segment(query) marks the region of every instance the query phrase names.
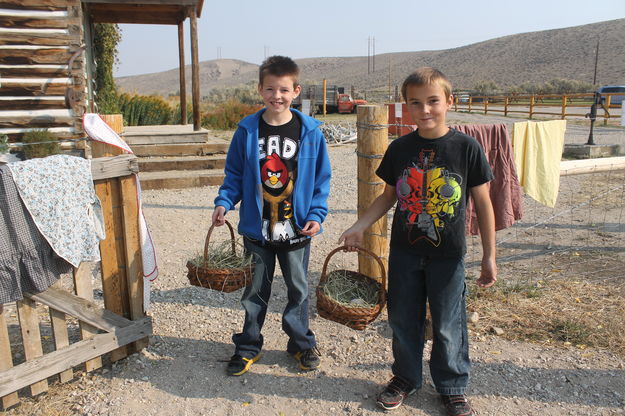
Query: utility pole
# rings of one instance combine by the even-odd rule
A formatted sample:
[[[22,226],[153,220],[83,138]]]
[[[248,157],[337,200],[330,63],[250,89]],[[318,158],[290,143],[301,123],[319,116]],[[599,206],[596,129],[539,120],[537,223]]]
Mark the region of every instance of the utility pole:
[[[597,74],[597,70],[599,51],[599,39],[597,39],[596,52],[595,57],[594,70],[593,81],[593,85],[596,85]]]
[[[373,37],[372,50],[372,72],[375,72],[375,37]]]
[[[391,90],[391,55],[389,55],[388,70],[388,96],[390,101],[392,101]]]
[[[368,74],[372,73],[371,72],[370,56],[371,48],[371,39],[369,36],[367,40],[368,42],[368,49],[367,56]]]

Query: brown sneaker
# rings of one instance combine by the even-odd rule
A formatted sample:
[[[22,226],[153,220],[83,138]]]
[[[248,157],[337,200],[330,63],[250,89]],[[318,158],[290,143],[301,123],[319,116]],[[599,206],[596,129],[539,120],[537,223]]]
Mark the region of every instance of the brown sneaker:
[[[465,395],[441,395],[442,401],[446,409],[448,416],[471,416],[475,415]]]

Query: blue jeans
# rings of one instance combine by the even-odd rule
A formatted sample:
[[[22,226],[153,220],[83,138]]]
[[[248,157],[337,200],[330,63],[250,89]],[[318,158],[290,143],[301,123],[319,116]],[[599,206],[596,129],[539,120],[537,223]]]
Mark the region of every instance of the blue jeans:
[[[262,246],[245,238],[244,243],[246,251],[253,254],[256,264],[251,284],[246,287],[242,296],[241,303],[245,311],[245,320],[242,332],[233,335],[233,341],[235,345],[235,353],[250,359],[260,353],[263,345],[263,338],[261,331],[265,320],[274,274],[276,256],[284,275],[288,301],[282,316],[282,328],[289,337],[287,345],[287,352],[293,353],[312,348],[316,346],[315,336],[309,328],[308,306],[309,306],[307,273],[310,249],[310,243],[299,249],[290,251],[278,250],[269,246]]]
[[[423,386],[422,366],[425,331],[426,302],[429,303],[433,330],[433,342],[429,366],[431,375],[437,392],[441,394],[463,394],[468,384],[470,367],[465,300],[466,290],[464,262],[463,258],[436,258],[416,255],[411,249],[402,247],[391,247],[389,258],[388,304],[389,323],[393,333],[392,345],[394,360],[392,367],[393,374],[403,378],[417,388]]]

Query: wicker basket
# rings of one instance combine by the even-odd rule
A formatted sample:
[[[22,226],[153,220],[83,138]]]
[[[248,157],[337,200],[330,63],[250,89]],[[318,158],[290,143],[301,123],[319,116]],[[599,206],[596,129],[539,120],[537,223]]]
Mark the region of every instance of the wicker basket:
[[[329,260],[333,255],[339,251],[347,251],[347,246],[341,246],[330,252],[326,258],[323,267],[319,283],[316,290],[317,304],[317,309],[318,313],[321,317],[347,326],[353,329],[362,330],[370,323],[374,321],[383,309],[386,303],[386,275],[384,266],[379,257],[366,249],[360,248],[357,250],[367,254],[374,258],[377,262],[380,268],[382,280],[381,283],[370,277],[360,273],[352,271],[342,271],[351,279],[369,284],[373,284],[377,285],[378,299],[376,305],[372,307],[350,307],[340,303],[325,294],[324,290],[324,286],[327,282],[328,277],[326,273]]]
[[[190,261],[187,262],[188,273],[187,274],[190,284],[196,286],[210,289],[227,293],[235,291],[251,283],[254,268],[254,264],[245,267],[233,268],[212,268],[207,265],[208,252],[210,237],[215,226],[211,225],[207,234],[204,247],[204,264],[200,266],[196,266]],[[235,246],[235,238],[233,228],[229,222],[225,222],[229,229],[231,238],[232,250],[233,254],[236,253]]]

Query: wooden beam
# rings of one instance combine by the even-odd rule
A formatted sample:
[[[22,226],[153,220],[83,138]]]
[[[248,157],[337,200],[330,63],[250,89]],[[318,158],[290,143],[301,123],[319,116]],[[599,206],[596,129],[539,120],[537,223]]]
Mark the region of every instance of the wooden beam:
[[[45,291],[37,294],[33,294],[26,292],[24,296],[38,302],[83,321],[94,327],[106,332],[112,332],[119,327],[125,327],[132,324],[132,321],[115,314],[105,309],[100,308],[94,303],[90,301],[69,293],[64,290],[51,287]]]
[[[114,332],[96,335],[92,338],[75,343],[63,349],[51,352],[45,355],[11,368],[0,373],[0,397],[7,395],[27,386],[32,385],[43,379],[59,373],[71,367],[79,365],[91,359],[148,336],[152,334],[152,324],[150,316],[138,321],[133,321],[132,325],[118,329]]]
[[[201,127],[200,100],[200,90],[199,67],[198,37],[197,32],[197,16],[194,9],[191,13],[190,22],[191,49],[192,59],[192,92],[193,114],[193,125],[194,131],[199,131]]]
[[[80,24],[80,20],[76,18],[69,18],[66,16],[56,18],[52,17],[48,18],[42,18],[15,16],[1,16],[4,17],[0,21],[0,27],[15,28],[51,28],[66,29],[72,26],[78,27]]]
[[[4,312],[0,312],[0,373],[1,373],[13,367],[13,362],[9,335],[6,320],[4,316]],[[2,397],[2,405],[5,410],[19,402],[18,394],[15,392]]]
[[[90,3],[88,13],[94,23],[127,23],[150,24],[171,24],[176,25],[186,18],[184,7],[179,5],[165,4],[148,5],[142,4],[116,4]]]
[[[22,97],[16,97],[16,99],[10,100],[5,100],[0,97],[0,111],[7,110],[22,110],[35,109],[39,110],[50,109],[50,110],[66,108],[64,97],[58,100],[57,99],[49,100],[26,99],[22,99]]]
[[[187,125],[186,86],[185,66],[184,43],[184,22],[180,22],[178,25],[179,61],[179,71],[180,93],[181,122],[181,125]]]
[[[8,8],[24,10],[65,10],[69,6],[75,4],[76,0],[0,0],[0,8]]]
[[[80,40],[69,34],[69,33],[52,36],[48,34],[26,34],[6,32],[7,33],[0,32],[0,45],[30,45],[53,46],[79,46]]]
[[[53,96],[64,95],[68,87],[67,84],[42,84],[34,85],[6,84],[0,79],[2,83],[2,94],[9,96]]]
[[[56,64],[60,65],[65,64],[69,61],[71,54],[68,47],[55,48],[45,47],[45,49],[0,49],[0,64],[7,65],[27,65],[50,64]]]
[[[91,159],[91,167],[93,179],[94,181],[111,178],[126,176],[139,172],[138,161],[136,156],[129,154],[120,155],[111,157],[102,157]]]

